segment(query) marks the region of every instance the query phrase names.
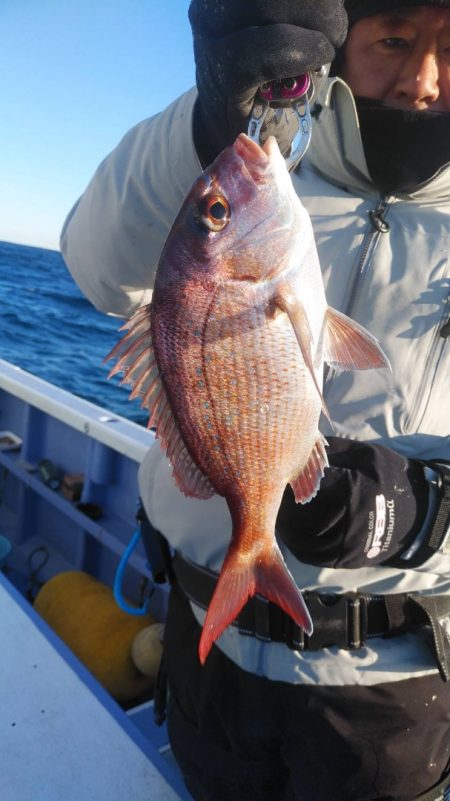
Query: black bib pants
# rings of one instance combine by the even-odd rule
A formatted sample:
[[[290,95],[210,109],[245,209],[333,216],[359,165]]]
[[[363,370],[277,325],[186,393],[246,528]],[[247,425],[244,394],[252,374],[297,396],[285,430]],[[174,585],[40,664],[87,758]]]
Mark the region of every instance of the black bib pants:
[[[369,686],[337,686],[297,685],[267,679],[242,670],[214,646],[203,668],[197,652],[201,630],[182,591],[175,585],[172,589],[165,639],[164,659],[169,685],[168,726],[172,747],[188,788],[195,801],[413,801],[442,780],[450,759],[450,682],[445,683],[438,673],[414,679]],[[433,793],[431,798],[444,798],[444,794]]]

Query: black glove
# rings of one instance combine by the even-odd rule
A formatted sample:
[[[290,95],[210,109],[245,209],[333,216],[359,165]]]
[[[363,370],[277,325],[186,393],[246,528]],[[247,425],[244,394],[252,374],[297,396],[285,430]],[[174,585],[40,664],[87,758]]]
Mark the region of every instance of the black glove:
[[[330,466],[326,470],[316,497],[307,504],[296,504],[290,485],[285,491],[277,521],[277,534],[301,562],[326,567],[358,568],[379,564],[398,565],[398,557],[408,549],[421,529],[428,511],[429,484],[425,477],[423,464],[406,458],[386,447],[361,443],[338,437],[329,437],[328,455]],[[403,567],[410,566],[406,560]]]
[[[194,137],[198,153],[204,165],[211,162],[222,149],[231,144],[239,133],[247,130],[248,120],[258,88],[262,83],[296,76],[307,71],[313,72],[332,61],[335,51],[344,41],[347,29],[347,18],[341,0],[223,0],[192,0],[189,10],[189,17],[193,31],[197,86],[199,94],[194,120]],[[278,113],[272,109],[268,112],[261,134],[262,142],[270,134],[274,134],[283,153],[288,151],[297,130],[297,124],[294,113],[287,108]]]

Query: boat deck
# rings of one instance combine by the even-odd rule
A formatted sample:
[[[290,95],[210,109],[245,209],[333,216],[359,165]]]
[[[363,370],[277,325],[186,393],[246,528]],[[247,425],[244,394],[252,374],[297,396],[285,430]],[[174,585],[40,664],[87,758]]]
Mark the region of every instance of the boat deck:
[[[149,735],[152,724],[151,710],[144,710],[149,725],[145,738],[132,720],[111,698],[0,572],[0,737],[2,757],[0,776],[0,797],[2,801],[96,801],[103,799],[113,801],[186,801],[189,797],[174,765],[164,755],[164,734],[155,729],[154,743]]]

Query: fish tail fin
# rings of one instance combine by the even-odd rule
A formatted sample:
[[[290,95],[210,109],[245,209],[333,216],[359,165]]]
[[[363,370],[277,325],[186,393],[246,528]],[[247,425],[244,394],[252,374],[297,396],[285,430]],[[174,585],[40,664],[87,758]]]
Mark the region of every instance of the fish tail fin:
[[[256,559],[245,562],[237,548],[231,547],[227,555],[206,616],[199,646],[200,663],[204,664],[213,644],[226,628],[237,616],[249,598],[257,593],[280,607],[308,634],[312,633],[312,621],[301,593],[287,567],[276,543],[271,548],[260,552]]]

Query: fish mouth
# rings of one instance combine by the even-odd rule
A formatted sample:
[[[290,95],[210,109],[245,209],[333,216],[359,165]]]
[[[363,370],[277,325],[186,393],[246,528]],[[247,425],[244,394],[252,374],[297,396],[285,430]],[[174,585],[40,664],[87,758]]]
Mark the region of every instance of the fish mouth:
[[[250,176],[257,185],[268,185],[273,184],[274,190],[274,198],[279,197],[283,199],[284,212],[282,221],[277,227],[270,230],[266,236],[272,238],[278,233],[282,233],[291,226],[296,217],[296,209],[298,201],[285,160],[282,155],[275,137],[271,134],[262,146],[243,133],[240,133],[234,143],[233,148],[236,155],[242,160],[245,172]],[[259,233],[273,213],[273,203],[265,218],[254,227],[252,236]],[[278,214],[282,213],[279,208]]]
[[[269,156],[266,152],[266,144],[263,148],[257,143],[245,134],[241,132],[234,143],[233,148],[236,154],[242,159],[249,174],[256,183],[261,182],[266,176],[271,160]]]
[[[243,161],[246,169],[253,180],[257,183],[262,183],[274,178],[280,187],[285,188],[291,184],[291,180],[285,162],[278,145],[276,138],[271,134],[262,146],[253,140],[244,133],[240,133],[234,143],[233,148],[235,152]]]
[[[286,166],[280,150],[275,136],[270,135],[267,139],[263,145],[263,150],[271,163],[277,163],[281,159],[283,166]]]

